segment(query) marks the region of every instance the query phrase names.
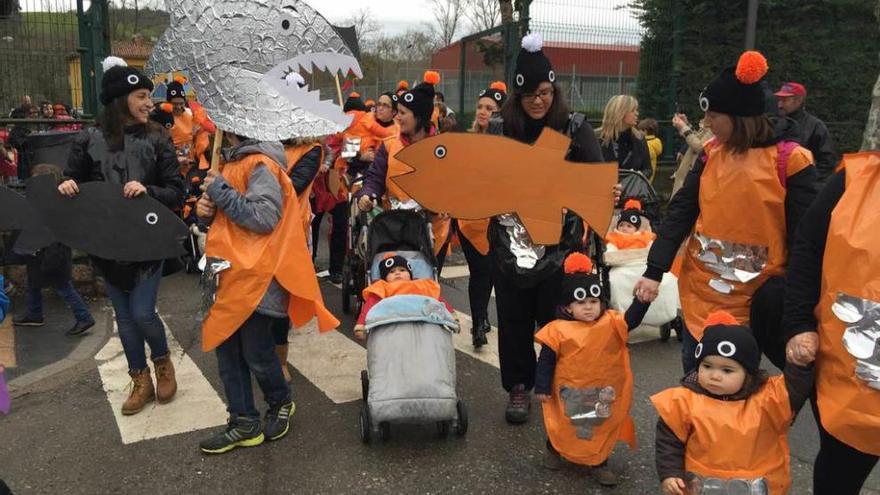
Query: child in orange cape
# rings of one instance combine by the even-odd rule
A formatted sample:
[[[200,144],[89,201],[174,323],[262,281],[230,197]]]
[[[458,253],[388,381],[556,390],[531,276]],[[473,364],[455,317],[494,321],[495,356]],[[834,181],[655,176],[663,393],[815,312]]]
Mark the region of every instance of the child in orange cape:
[[[364,289],[363,294],[364,303],[358,318],[354,331],[356,338],[363,340],[366,335],[366,317],[371,308],[383,299],[397,295],[410,294],[424,295],[438,300],[443,303],[451,314],[455,314],[451,305],[441,296],[439,284],[432,279],[412,279],[412,269],[406,258],[390,252],[380,264],[380,279]]]
[[[624,208],[621,212],[616,229],[606,236],[606,241],[609,247],[613,246],[617,250],[649,248],[656,237],[655,233],[648,231],[641,231],[642,215],[642,205],[640,201],[636,199],[631,199],[626,201]]]
[[[609,467],[607,461],[617,441],[627,442],[631,448],[635,448],[635,428],[630,413],[633,395],[633,381],[627,346],[628,332],[640,324],[649,306],[635,299],[625,314],[606,309],[605,294],[599,276],[594,274],[591,260],[583,253],[573,253],[565,259],[560,304],[557,309],[557,319],[544,326],[534,337],[542,346],[536,369],[535,395],[543,404],[543,416],[548,438],[544,466],[549,469],[558,469],[564,460],[590,467],[592,476],[603,486],[617,485],[617,476]]]

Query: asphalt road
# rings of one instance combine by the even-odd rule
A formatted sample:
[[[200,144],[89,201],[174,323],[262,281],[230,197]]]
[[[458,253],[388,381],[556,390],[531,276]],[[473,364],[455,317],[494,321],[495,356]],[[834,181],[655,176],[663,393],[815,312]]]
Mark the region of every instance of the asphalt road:
[[[636,421],[639,449],[631,452],[621,444],[611,457],[611,466],[621,472],[621,483],[616,489],[602,489],[576,466],[553,473],[540,467],[545,439],[539,404],[534,402],[531,422],[521,426],[506,425],[503,415],[506,400],[497,368],[458,351],[458,392],[469,406],[470,430],[465,438],[436,439],[433,427],[409,426],[395,428],[388,443],[361,444],[358,431],[359,400],[337,404],[294,368],[293,390],[297,406],[291,434],[278,442],[209,458],[199,453],[198,442],[219,428],[203,429],[124,444],[120,432],[124,427],[113,414],[97,360],[90,359],[14,393],[12,414],[0,419],[0,475],[16,494],[191,493],[292,493],[303,494],[352,493],[570,494],[597,493],[631,494],[660,493],[654,469],[653,441],[656,416],[647,399],[651,394],[677,383],[680,376],[679,344],[674,340],[667,342],[651,341],[630,346],[636,389],[632,414]],[[223,397],[214,355],[201,351],[196,315],[199,295],[196,276],[180,274],[164,279],[158,307],[172,334],[219,397]],[[793,494],[810,493],[812,460],[816,451],[817,437],[812,417],[806,409],[790,433],[792,460]],[[453,306],[467,312],[466,279],[444,280],[444,293]],[[337,316],[342,316],[338,289],[324,281],[322,287],[328,306]],[[193,409],[180,418],[163,418],[162,405],[149,413],[161,420],[185,421],[219,411]],[[880,469],[876,469],[864,493],[880,494]],[[351,317],[344,317],[341,332],[353,342]],[[96,328],[95,332],[112,332],[112,328]],[[108,327],[109,317],[100,324]]]

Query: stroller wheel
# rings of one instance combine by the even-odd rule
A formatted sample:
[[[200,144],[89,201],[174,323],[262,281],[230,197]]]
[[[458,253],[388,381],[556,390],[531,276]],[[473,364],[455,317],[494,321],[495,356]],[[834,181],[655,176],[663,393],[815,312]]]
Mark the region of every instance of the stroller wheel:
[[[341,291],[342,305],[342,309],[345,314],[351,314],[351,308],[352,278],[351,269],[347,259],[343,266],[342,275],[342,286]]]
[[[659,330],[660,330],[660,341],[664,342],[668,341],[671,335],[671,321],[670,323],[666,323],[661,326]]]
[[[439,439],[444,439],[448,437],[450,430],[451,421],[438,421],[436,424],[437,431],[437,435]]]
[[[361,375],[362,393],[363,401],[366,403],[368,399],[369,391],[369,379],[367,370],[362,370]]]
[[[371,422],[368,407],[365,403],[361,408],[359,417],[359,421],[360,433],[361,439],[364,444],[369,444],[371,439]]]
[[[456,422],[456,427],[455,431],[456,435],[460,437],[464,437],[468,430],[468,419],[467,410],[465,404],[462,400],[458,400],[456,407],[458,416]]]
[[[379,424],[379,437],[381,441],[385,442],[390,439],[391,431],[391,426],[389,422],[384,421]]]

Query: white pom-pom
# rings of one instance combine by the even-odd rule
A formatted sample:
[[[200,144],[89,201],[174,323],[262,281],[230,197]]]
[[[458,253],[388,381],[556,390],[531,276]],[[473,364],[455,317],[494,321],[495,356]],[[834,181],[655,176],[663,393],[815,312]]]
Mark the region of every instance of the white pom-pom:
[[[127,63],[120,57],[111,56],[106,58],[102,61],[102,67],[104,72],[107,72],[111,68],[116,66],[127,67]]]
[[[538,33],[531,33],[522,38],[522,48],[529,52],[533,53],[537,52],[541,50],[543,45],[543,40],[542,36]]]
[[[302,75],[296,72],[291,72],[285,76],[285,80],[289,86],[295,84],[298,86],[305,86],[305,81]]]

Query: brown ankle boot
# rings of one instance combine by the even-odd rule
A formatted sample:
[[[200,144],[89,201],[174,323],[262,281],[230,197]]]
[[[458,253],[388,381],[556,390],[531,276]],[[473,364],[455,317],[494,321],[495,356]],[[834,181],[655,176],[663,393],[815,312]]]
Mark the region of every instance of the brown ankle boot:
[[[132,378],[130,395],[123,405],[121,410],[123,415],[132,415],[141,411],[147,403],[153,401],[155,397],[155,393],[149,368],[142,370],[130,370],[129,374]]]
[[[173,400],[177,390],[177,385],[175,377],[175,372],[171,358],[170,353],[163,357],[153,360],[156,372],[156,397],[159,404],[165,404]]]
[[[276,345],[275,350],[279,360],[285,381],[289,383],[292,379],[288,369],[288,362],[287,360],[288,356],[289,344],[282,345]]]

